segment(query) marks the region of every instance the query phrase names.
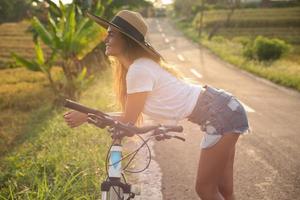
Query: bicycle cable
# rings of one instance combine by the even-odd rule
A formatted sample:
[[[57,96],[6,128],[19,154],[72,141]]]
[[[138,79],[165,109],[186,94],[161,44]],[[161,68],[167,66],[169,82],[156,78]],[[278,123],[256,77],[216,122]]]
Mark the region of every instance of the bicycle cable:
[[[105,164],[107,179],[109,179],[108,166],[111,166],[120,162],[131,155],[133,155],[127,163],[123,169],[123,171],[130,173],[140,173],[144,171],[148,168],[150,164],[152,159],[151,152],[149,145],[146,143],[154,136],[151,136],[145,140],[144,138],[139,135],[137,135],[143,142],[136,150],[128,154],[118,161],[112,164],[108,164],[109,155],[112,147],[116,139],[115,138],[109,147],[109,148],[106,155]],[[142,170],[134,171],[126,170],[129,166],[131,162],[132,162],[136,155],[140,150],[145,144],[149,153],[149,159],[147,165]],[[112,187],[115,193],[117,194],[118,198],[122,200],[122,198],[119,193],[118,193],[114,187]],[[124,180],[124,176],[123,174],[123,178]]]
[[[152,158],[150,147],[149,148],[148,142],[151,138],[153,136],[151,136],[145,140],[144,138],[139,135],[137,135],[143,142],[141,146],[137,149],[135,153],[128,162],[123,169],[125,172],[132,173],[140,173],[146,170],[149,166],[151,162]],[[135,171],[127,170],[126,170],[129,166],[131,162],[132,162],[136,155],[145,144],[149,153],[149,157],[147,165],[143,169]]]
[[[105,166],[107,178],[105,179],[109,179],[108,167],[111,166],[112,166],[122,161],[131,156],[131,157],[122,170],[125,172],[132,173],[140,173],[146,170],[149,166],[151,162],[152,158],[151,150],[148,144],[149,140],[153,137],[157,137],[155,135],[151,135],[146,139],[145,139],[141,136],[139,134],[135,134],[142,140],[142,144],[135,150],[125,156],[124,156],[119,160],[118,161],[111,164],[108,163],[110,153],[111,149],[114,144],[116,140],[114,138],[107,152],[105,162]],[[127,170],[127,169],[129,166],[133,161],[137,154],[144,146],[146,146],[149,153],[149,158],[148,162],[144,168],[140,170],[135,171]],[[120,200],[124,200],[123,199],[113,186],[113,189],[117,195]],[[123,173],[122,172],[122,176],[126,183],[126,180]]]
[[[108,164],[108,166],[112,166],[124,160],[130,156],[132,156],[123,169],[125,172],[132,173],[139,173],[145,171],[149,166],[151,162],[151,152],[150,148],[148,144],[148,141],[155,136],[151,136],[145,140],[144,138],[139,135],[136,135],[144,142],[138,148],[125,156],[124,156],[119,160],[111,164]],[[146,166],[146,167],[141,170],[135,171],[126,170],[126,169],[135,157],[136,155],[145,144],[147,148],[149,153],[149,160]]]

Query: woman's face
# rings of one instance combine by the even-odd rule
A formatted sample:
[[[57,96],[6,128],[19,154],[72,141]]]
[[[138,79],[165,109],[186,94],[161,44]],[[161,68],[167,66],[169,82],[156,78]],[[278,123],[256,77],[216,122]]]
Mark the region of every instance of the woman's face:
[[[121,32],[120,32],[115,28],[111,26],[109,26],[107,30],[108,33],[104,41],[106,46],[106,49],[105,54],[108,56],[117,56],[121,54],[122,54],[124,48],[124,44],[125,44],[124,40],[122,37]]]

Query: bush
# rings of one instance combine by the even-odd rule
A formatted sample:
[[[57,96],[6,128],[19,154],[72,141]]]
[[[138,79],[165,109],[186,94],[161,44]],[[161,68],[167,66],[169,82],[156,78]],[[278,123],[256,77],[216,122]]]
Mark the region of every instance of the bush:
[[[223,36],[217,35],[219,36],[214,36],[212,39],[212,41],[219,43],[227,42],[226,41],[226,40]]]
[[[275,60],[280,58],[283,54],[287,53],[290,49],[290,45],[285,42],[285,41],[278,39],[270,39],[260,36],[259,36],[255,39],[253,48],[258,60]]]
[[[245,36],[237,36],[231,39],[233,40],[231,41],[236,42],[242,44],[244,46],[248,44],[251,40],[249,37]]]
[[[248,59],[255,59],[255,54],[253,46],[253,42],[254,44],[253,40],[248,40],[250,41],[245,41],[240,43],[242,44],[244,48],[243,49],[243,56]]]
[[[245,44],[244,45],[244,50],[243,55],[248,58],[251,59],[258,59],[259,61],[263,61],[276,60],[280,58],[291,50],[291,45],[288,44],[284,41],[276,38],[272,39],[261,36],[257,36],[254,41],[251,41]]]

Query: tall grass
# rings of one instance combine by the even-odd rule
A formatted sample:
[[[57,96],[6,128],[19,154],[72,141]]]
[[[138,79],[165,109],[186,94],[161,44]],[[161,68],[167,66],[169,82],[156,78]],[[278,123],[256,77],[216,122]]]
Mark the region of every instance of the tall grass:
[[[41,108],[40,112],[35,114],[43,114],[48,117],[35,116],[39,119],[32,119],[28,124],[25,138],[22,143],[18,145],[8,154],[0,159],[0,199],[99,199],[100,193],[100,182],[105,178],[104,166],[105,152],[108,147],[110,139],[105,132],[90,125],[86,124],[74,129],[70,129],[65,123],[62,116],[66,109],[59,108],[55,109],[46,106]],[[114,97],[111,92],[111,82],[110,69],[101,74],[95,84],[85,91],[80,101],[82,103],[106,111],[111,111],[116,109],[114,102]]]
[[[34,115],[40,112],[39,110],[41,106],[48,107],[53,103],[54,95],[44,74],[40,72],[33,72],[23,68],[18,68],[14,69],[6,69],[0,70],[0,144],[0,155],[8,151],[15,141],[17,139],[23,135],[27,125],[28,125],[30,119],[35,117]],[[53,68],[52,72],[55,80],[57,80],[61,73],[59,68]]]

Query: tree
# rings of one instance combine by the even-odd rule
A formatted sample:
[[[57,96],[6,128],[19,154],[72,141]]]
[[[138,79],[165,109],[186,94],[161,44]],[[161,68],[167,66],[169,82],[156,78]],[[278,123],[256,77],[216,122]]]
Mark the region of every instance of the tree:
[[[47,76],[53,89],[60,98],[66,96],[69,98],[74,99],[78,98],[82,84],[84,83],[87,69],[83,66],[82,66],[80,61],[100,43],[103,37],[103,30],[89,19],[83,16],[81,9],[79,8],[73,3],[68,6],[63,5],[60,0],[60,6],[52,5],[57,12],[48,12],[48,25],[43,25],[37,17],[33,17],[31,21],[35,37],[36,56],[36,60],[27,60],[15,54],[13,55],[16,61],[22,64],[29,69],[35,71],[43,71]],[[50,71],[53,64],[57,59],[61,59],[60,68],[61,66],[64,73],[65,81],[62,88],[57,88],[52,79]],[[51,52],[50,57],[45,59],[39,43],[39,39],[50,48]]]
[[[40,71],[46,74],[47,77],[50,83],[50,85],[53,90],[54,94],[60,94],[59,91],[54,82],[51,73],[51,69],[54,63],[56,55],[54,51],[49,58],[45,59],[45,57],[38,38],[36,38],[34,42],[35,44],[35,48],[36,58],[31,60],[24,59],[24,58],[14,53],[12,53],[13,56],[17,63],[23,66],[32,71]]]
[[[45,21],[42,21],[38,18],[34,16],[31,21],[36,51],[36,58],[32,60],[27,60],[18,55],[13,54],[14,59],[19,63],[31,70],[44,72],[46,74],[53,89],[58,98],[64,98],[65,96],[72,99],[77,99],[82,91],[82,86],[85,85],[86,81],[87,68],[83,65],[83,60],[103,40],[104,34],[104,30],[99,26],[88,18],[83,15],[83,10],[89,10],[97,15],[107,18],[111,18],[117,10],[129,4],[133,7],[137,7],[149,3],[143,0],[142,1],[128,0],[89,0],[85,1],[79,0],[74,0],[70,5],[65,5],[59,0],[59,7],[50,0],[44,0],[49,6],[46,11],[44,6],[41,10],[49,12]],[[51,74],[51,67],[60,60],[59,66],[62,68],[64,75],[64,82],[58,86],[53,80]],[[49,48],[51,52],[49,57],[45,58],[44,54],[41,49],[39,41],[42,41]]]
[[[222,21],[218,23],[216,23],[212,30],[210,32],[208,36],[208,39],[211,40],[211,39],[218,31],[220,29],[225,26],[227,26],[230,22],[232,16],[233,16],[235,9],[239,7],[240,5],[240,1],[238,0],[230,0],[230,3],[228,5],[229,11],[228,13],[225,21]]]
[[[31,7],[31,1],[29,0],[1,0],[0,3],[0,23],[18,21],[22,19],[26,16],[27,12]]]
[[[201,11],[200,16],[199,22],[198,25],[199,23],[198,31],[198,35],[200,36],[202,35],[203,27],[204,27],[203,22],[204,15],[205,5],[205,0],[202,0],[201,5],[201,9],[200,13]]]

